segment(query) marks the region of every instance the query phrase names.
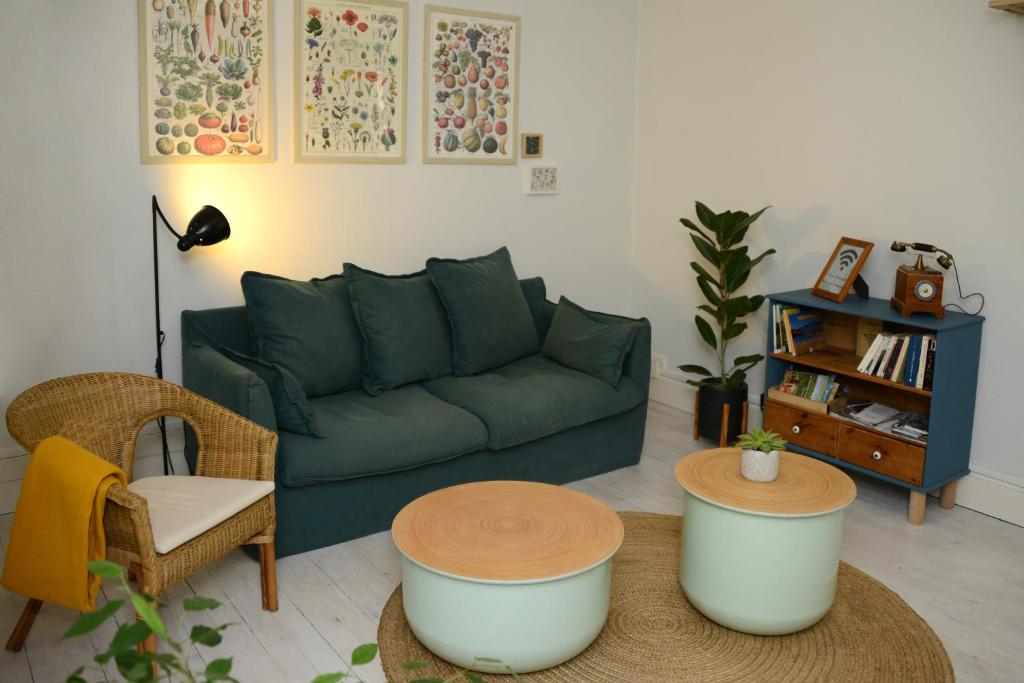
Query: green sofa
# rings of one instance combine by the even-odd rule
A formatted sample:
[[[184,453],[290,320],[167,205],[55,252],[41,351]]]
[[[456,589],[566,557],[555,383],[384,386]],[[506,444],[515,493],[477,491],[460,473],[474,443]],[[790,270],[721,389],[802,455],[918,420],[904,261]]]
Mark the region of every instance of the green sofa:
[[[607,323],[635,326],[637,330],[622,367],[622,377],[615,386],[562,365],[539,352],[472,376],[446,376],[393,388],[374,396],[360,388],[308,400],[323,438],[279,429],[268,385],[257,374],[225,355],[224,348],[255,355],[256,350],[245,306],[181,313],[183,385],[280,434],[276,470],[277,554],[285,556],[386,530],[401,507],[427,492],[459,483],[491,479],[528,480],[561,484],[638,463],[642,451],[650,376],[650,324],[646,321],[596,313],[589,314]],[[542,278],[519,280],[539,339],[543,343],[557,307],[546,299]],[[186,459],[193,468],[196,449],[191,433],[186,429]]]

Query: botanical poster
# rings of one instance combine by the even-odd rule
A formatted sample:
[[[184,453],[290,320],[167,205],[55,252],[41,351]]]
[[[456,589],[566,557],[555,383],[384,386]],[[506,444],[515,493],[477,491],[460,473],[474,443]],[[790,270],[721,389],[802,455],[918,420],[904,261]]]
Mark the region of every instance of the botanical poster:
[[[270,0],[139,0],[142,162],[181,161],[216,157],[272,161],[271,29],[272,5]]]
[[[438,163],[516,163],[519,19],[515,17],[428,6],[425,10],[426,32],[425,81],[424,161]]]
[[[297,121],[296,158],[302,161],[371,162],[404,162],[406,137],[405,114],[406,29],[408,9],[407,4],[382,0],[367,4],[326,0],[318,2],[298,2],[296,59],[297,75]]]

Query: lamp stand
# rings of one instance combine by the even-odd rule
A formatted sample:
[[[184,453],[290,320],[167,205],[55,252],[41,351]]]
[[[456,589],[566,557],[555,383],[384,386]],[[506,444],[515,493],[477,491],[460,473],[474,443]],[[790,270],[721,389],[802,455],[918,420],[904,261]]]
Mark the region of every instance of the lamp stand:
[[[167,228],[180,239],[181,235],[174,231],[159,207],[156,196],[152,195],[153,258],[154,289],[155,307],[155,334],[156,348],[155,373],[158,378],[163,379],[162,350],[165,335],[161,327],[159,278],[157,224],[158,215]],[[171,462],[168,443],[165,417],[161,416],[157,420],[161,438],[164,475],[173,473],[173,466]]]

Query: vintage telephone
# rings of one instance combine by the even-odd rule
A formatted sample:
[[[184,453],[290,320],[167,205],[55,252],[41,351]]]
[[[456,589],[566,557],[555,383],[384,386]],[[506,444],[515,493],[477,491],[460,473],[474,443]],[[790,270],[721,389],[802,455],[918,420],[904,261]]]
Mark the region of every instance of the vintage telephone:
[[[905,318],[916,312],[930,313],[941,319],[944,315],[945,308],[942,303],[944,276],[942,271],[927,266],[924,260],[924,254],[936,255],[935,260],[944,271],[953,268],[961,301],[974,296],[981,297],[981,305],[975,314],[979,314],[984,305],[984,296],[978,292],[964,296],[961,288],[954,258],[951,253],[932,244],[916,242],[910,243],[894,241],[891,246],[891,251],[902,253],[910,250],[918,252],[916,262],[912,265],[902,265],[897,269],[894,294],[890,304]],[[965,312],[959,305],[951,304],[951,306]]]

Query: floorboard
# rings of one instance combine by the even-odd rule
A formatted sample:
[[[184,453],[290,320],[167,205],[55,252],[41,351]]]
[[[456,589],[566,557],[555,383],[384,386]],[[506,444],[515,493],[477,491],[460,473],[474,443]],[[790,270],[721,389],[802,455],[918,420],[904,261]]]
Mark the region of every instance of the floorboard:
[[[917,527],[906,524],[906,492],[864,477],[857,477],[858,497],[847,513],[842,559],[876,577],[903,597],[936,631],[951,656],[958,680],[986,683],[1021,681],[1024,659],[1024,529],[960,507],[944,511],[930,498],[925,525]],[[278,560],[280,610],[272,615],[261,610],[258,565],[237,551],[166,593],[167,621],[186,630],[195,624],[233,623],[218,647],[189,650],[197,667],[217,657],[234,657],[234,675],[241,681],[307,683],[315,674],[340,670],[356,645],[375,640],[377,622],[386,599],[400,580],[401,564],[387,532]],[[652,402],[642,463],[570,485],[619,509],[681,514],[682,500],[671,469],[681,455],[708,446],[691,441],[692,416]],[[0,652],[0,680],[22,683],[60,681],[101,649],[116,627],[113,623],[90,638],[62,641],[59,636],[79,617],[77,613],[45,605],[22,653]],[[0,633],[5,639],[24,604],[24,599],[0,589]],[[224,603],[217,611],[182,615],[177,607],[187,595],[206,595]],[[13,515],[0,515],[0,556],[4,553]],[[385,680],[377,662],[358,671],[368,683]],[[116,589],[108,586],[99,600],[116,597]],[[132,618],[123,610],[118,621]]]

